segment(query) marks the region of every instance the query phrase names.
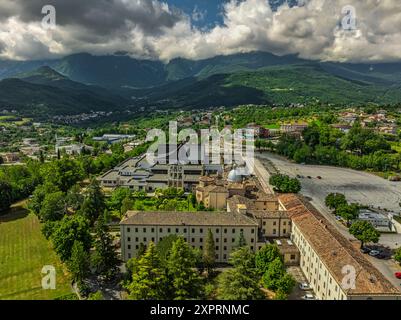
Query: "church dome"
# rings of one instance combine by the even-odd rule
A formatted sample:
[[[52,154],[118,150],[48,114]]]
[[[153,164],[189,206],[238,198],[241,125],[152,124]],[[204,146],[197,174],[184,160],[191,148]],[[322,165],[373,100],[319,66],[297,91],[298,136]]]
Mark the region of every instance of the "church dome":
[[[243,178],[241,174],[238,169],[234,169],[230,171],[227,178],[228,181],[234,183],[238,183],[242,182]]]

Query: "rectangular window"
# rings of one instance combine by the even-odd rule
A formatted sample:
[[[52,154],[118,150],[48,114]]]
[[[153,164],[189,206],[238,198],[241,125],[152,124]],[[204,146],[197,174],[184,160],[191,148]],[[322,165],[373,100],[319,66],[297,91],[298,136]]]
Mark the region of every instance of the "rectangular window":
[[[130,239],[132,238],[128,237],[127,240],[129,242],[132,240]]]
[[[127,228],[127,232],[130,232],[130,228]]]
[[[128,245],[128,250],[132,249],[131,248],[131,245]]]
[[[146,233],[146,228],[143,228],[143,232]]]
[[[164,229],[160,228],[159,231],[161,233],[164,231],[162,230]]]
[[[179,229],[177,227],[176,229],[176,233],[179,233]]]
[[[155,231],[155,229],[153,228],[151,228],[151,232],[154,233]]]
[[[235,234],[235,229],[232,229],[232,233]]]
[[[135,228],[135,232],[138,232],[138,228]]]

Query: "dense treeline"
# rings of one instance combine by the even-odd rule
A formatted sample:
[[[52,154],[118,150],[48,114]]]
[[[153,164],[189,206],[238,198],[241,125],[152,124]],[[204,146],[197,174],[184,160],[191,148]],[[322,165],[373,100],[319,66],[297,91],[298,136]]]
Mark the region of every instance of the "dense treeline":
[[[295,283],[294,279],[286,273],[282,257],[277,246],[273,245],[266,245],[257,254],[253,253],[246,244],[242,235],[237,239],[236,248],[230,255],[230,263],[233,267],[220,273],[215,271],[215,247],[212,230],[209,230],[203,252],[193,248],[181,237],[174,235],[167,236],[156,245],[151,242],[146,249],[143,245],[137,257],[130,259],[127,263],[127,276],[123,286],[128,290],[130,300],[160,300],[169,299],[173,300],[196,299],[243,300],[252,300],[265,299],[266,297],[262,290],[263,287],[274,292],[277,299],[285,299],[292,289]]]
[[[401,169],[401,154],[397,153],[391,149],[389,142],[382,136],[369,129],[363,128],[358,124],[355,124],[350,131],[346,134],[326,124],[319,124],[314,123],[302,133],[302,138],[291,135],[286,135],[282,136],[279,142],[275,147],[276,152],[289,158],[299,163],[305,163],[327,165],[334,165],[351,168],[359,170],[370,170],[383,172],[394,171],[399,172]]]
[[[124,153],[123,149],[115,147],[112,154],[101,154],[95,157],[88,155],[84,155],[74,158],[65,157],[48,162],[42,163],[40,161],[28,160],[25,165],[5,166],[0,167],[0,212],[6,211],[12,203],[29,197],[34,191],[37,186],[43,187],[48,183],[65,193],[78,182],[90,177],[92,175],[99,174],[112,168],[128,157],[140,155],[146,151],[147,144],[136,148],[128,153]]]

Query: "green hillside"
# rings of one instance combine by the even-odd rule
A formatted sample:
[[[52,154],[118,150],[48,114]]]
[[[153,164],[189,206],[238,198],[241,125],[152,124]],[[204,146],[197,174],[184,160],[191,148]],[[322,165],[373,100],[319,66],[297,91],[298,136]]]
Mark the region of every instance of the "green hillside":
[[[152,103],[159,102],[174,107],[195,107],[234,106],[240,104],[260,104],[264,103],[283,104],[317,102],[340,104],[360,104],[369,102],[380,103],[393,103],[401,101],[401,91],[398,86],[393,85],[389,87],[377,85],[362,81],[350,80],[330,74],[317,64],[300,64],[298,65],[287,65],[264,68],[254,71],[246,71],[214,75],[205,79],[199,78],[193,78],[172,83],[159,88],[140,92]]]

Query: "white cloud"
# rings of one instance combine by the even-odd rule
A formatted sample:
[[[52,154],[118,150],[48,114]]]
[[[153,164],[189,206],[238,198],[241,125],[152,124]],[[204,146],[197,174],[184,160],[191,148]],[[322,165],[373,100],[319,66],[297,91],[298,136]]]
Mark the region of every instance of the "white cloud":
[[[120,4],[118,15],[124,6],[131,12],[124,17],[124,22],[116,22],[112,12],[108,12],[106,19],[109,25],[107,35],[101,27],[91,29],[87,21],[71,23],[61,23],[54,31],[45,31],[40,28],[40,22],[11,16],[0,21],[0,43],[4,44],[0,56],[8,58],[28,59],[56,56],[85,51],[97,54],[112,53],[116,51],[127,51],[136,56],[157,58],[168,60],[179,56],[194,59],[208,58],[215,55],[262,50],[280,54],[299,54],[301,58],[341,61],[392,61],[401,60],[401,2],[397,0],[304,0],[301,6],[290,8],[286,3],[273,12],[266,0],[248,0],[227,2],[223,7],[224,24],[208,30],[203,30],[192,26],[190,17],[171,9],[167,4],[155,1],[139,1],[113,0]],[[347,32],[340,27],[343,17],[342,8],[348,4],[356,8],[357,30]],[[138,21],[140,15],[147,15]],[[157,28],[150,26],[157,22]]]

